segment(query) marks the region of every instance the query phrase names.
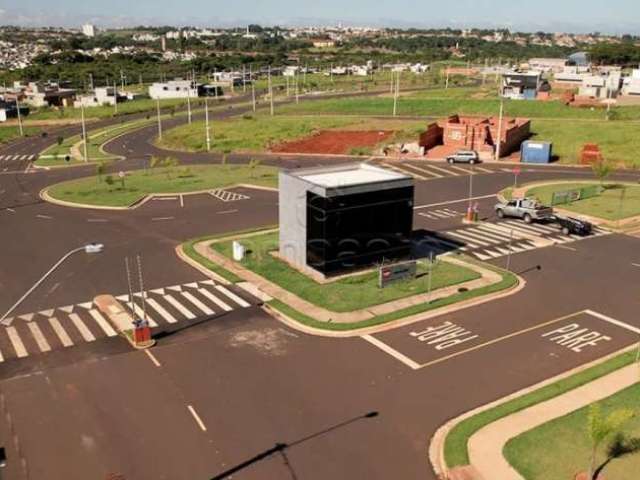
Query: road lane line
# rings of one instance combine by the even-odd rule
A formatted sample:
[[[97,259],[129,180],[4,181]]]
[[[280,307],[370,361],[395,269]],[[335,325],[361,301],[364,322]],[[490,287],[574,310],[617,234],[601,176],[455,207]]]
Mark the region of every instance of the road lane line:
[[[184,291],[180,293],[184,297],[194,305],[201,311],[206,315],[213,315],[214,311],[212,310],[206,305],[194,296],[190,292]]]
[[[447,205],[455,203],[469,202],[469,200],[478,200],[492,198],[494,198],[498,195],[494,194],[479,196],[470,198],[468,197],[461,199],[453,200],[442,202],[418,206],[414,207],[414,210]]]
[[[189,319],[192,319],[196,317],[193,313],[176,300],[175,298],[168,294],[166,294],[163,298],[179,311],[182,314]]]
[[[600,319],[604,321],[615,325],[628,330],[637,334],[640,334],[640,328],[635,327],[626,323],[612,318],[594,311],[588,309],[583,312]]]
[[[238,212],[238,210],[236,209],[232,210],[228,210],[224,211],[216,212],[218,214],[229,214]]]
[[[144,350],[144,351],[147,356],[149,357],[152,362],[157,367],[161,367],[161,364],[153,354],[147,349]]]
[[[180,200],[180,207],[183,208],[184,206],[184,196],[182,195],[179,196]]]
[[[154,217],[153,216],[152,221],[165,221],[172,220],[176,217],[170,216],[172,217]]]
[[[209,291],[203,288],[199,288],[198,291],[199,292],[204,296],[213,302],[221,308],[226,311],[231,311],[234,309],[226,303],[224,302],[214,295]]]
[[[7,327],[6,330],[8,336],[10,340],[18,358],[22,358],[29,355],[15,327]]]
[[[34,322],[30,322],[27,324],[41,352],[46,352],[51,351],[51,348],[38,325]]]
[[[447,169],[436,166],[429,164],[428,167],[439,171],[442,172],[447,175],[455,176],[459,176],[460,174],[449,170]]]
[[[196,412],[194,408],[190,405],[187,405],[187,407],[190,412],[201,430],[206,432],[208,430],[207,429],[203,422]]]
[[[458,171],[460,171],[467,175],[475,174],[476,173],[471,171],[473,170],[468,170],[461,167],[456,166],[452,165],[449,165],[449,168],[454,169]]]
[[[117,335],[116,331],[113,329],[106,319],[102,316],[100,312],[94,309],[90,309],[89,313],[107,335],[107,336],[112,337]]]
[[[145,302],[154,309],[169,323],[177,323],[177,319],[174,317],[155,300],[151,298],[147,298]]]
[[[370,343],[391,356],[395,358],[409,367],[415,370],[419,369],[421,367],[418,363],[401,353],[391,347],[385,343],[370,335],[364,335],[360,337],[366,341]]]
[[[242,307],[246,307],[245,308],[250,306],[250,304],[240,297],[221,285],[217,285],[215,288],[224,294]]]
[[[69,347],[75,345],[71,339],[60,323],[56,317],[50,317],[48,320],[52,328],[58,337],[64,347]]]
[[[38,214],[37,213],[36,218],[47,219],[52,219],[53,217],[46,215]]]
[[[72,313],[68,315],[85,341],[90,342],[94,341],[95,337],[91,331],[88,328],[82,321],[80,317],[76,313]]]

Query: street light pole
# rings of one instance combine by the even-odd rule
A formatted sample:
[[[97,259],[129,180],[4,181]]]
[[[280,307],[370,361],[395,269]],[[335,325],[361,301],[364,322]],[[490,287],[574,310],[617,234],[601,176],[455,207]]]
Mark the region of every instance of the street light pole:
[[[507,271],[510,271],[511,257],[512,250],[513,236],[513,230],[510,230],[510,235],[508,247],[507,265],[506,266]]]
[[[16,106],[18,122],[20,136],[24,136],[22,121],[21,116],[19,101],[16,95]]]
[[[61,258],[14,304],[10,307],[0,319],[0,323],[2,323],[14,309],[18,307],[39,285],[63,263],[70,257],[76,253],[83,251],[87,253],[100,253],[104,247],[102,244],[87,244],[87,245],[73,249],[67,253]]]
[[[160,113],[160,105],[159,98],[157,98],[157,112],[158,130],[158,134],[160,141],[162,138],[162,127]]]
[[[80,101],[81,107],[81,114],[82,130],[83,144],[84,162],[86,163],[88,162],[87,143],[87,138],[86,127],[85,122],[84,107],[82,100]]]
[[[206,143],[207,151],[210,151],[211,141],[210,135],[209,120],[208,102],[208,98],[206,96],[205,98],[205,117],[206,139]]]

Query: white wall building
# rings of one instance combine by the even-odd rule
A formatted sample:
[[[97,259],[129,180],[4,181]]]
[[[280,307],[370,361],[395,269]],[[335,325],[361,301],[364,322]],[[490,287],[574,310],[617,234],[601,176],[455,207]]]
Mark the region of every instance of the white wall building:
[[[87,37],[91,37],[89,38],[95,37],[96,31],[95,26],[91,24],[86,24],[82,25],[82,33]]]
[[[161,83],[153,83],[149,88],[149,96],[153,99],[188,98],[186,97],[194,98],[198,97],[199,89],[199,85],[189,80],[175,80]]]
[[[74,107],[78,108],[82,106],[85,107],[94,107],[107,105],[114,106],[117,101],[116,92],[114,87],[98,87],[94,89],[94,94],[80,96],[74,103]]]
[[[629,77],[625,78],[622,89],[622,95],[629,95],[640,96],[640,69],[634,69]]]

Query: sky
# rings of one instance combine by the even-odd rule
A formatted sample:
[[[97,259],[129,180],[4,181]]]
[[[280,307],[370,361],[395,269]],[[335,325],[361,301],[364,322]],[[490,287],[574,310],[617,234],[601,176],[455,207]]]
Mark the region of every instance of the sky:
[[[395,0],[389,1],[353,0],[179,0],[50,0],[0,0],[0,24],[74,26],[87,22],[108,27],[129,26],[141,24],[154,25],[234,26],[249,23],[286,26],[316,24],[333,24],[411,27],[503,27],[523,31],[552,31],[625,33],[640,34],[640,1],[636,0],[515,0]]]

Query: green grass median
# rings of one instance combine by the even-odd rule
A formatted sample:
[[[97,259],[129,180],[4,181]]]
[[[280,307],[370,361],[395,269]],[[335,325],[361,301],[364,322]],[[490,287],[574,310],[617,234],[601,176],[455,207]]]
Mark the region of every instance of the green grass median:
[[[226,165],[159,167],[128,172],[122,181],[117,175],[98,175],[56,184],[47,190],[52,198],[67,202],[100,206],[125,207],[130,205],[150,194],[175,194],[226,187],[242,183],[270,187],[277,187],[278,168],[258,165]]]
[[[588,416],[589,408],[585,407],[565,416],[549,422],[510,440],[506,445],[504,451],[505,457],[514,468],[527,480],[572,479],[576,473],[588,470],[591,456],[591,443],[588,431]],[[640,383],[598,402],[604,415],[619,409],[629,409],[637,415],[623,425],[623,432],[630,436],[640,437]],[[640,466],[640,453],[613,460],[603,471],[602,476],[609,479],[622,480],[635,480],[639,478]],[[602,450],[597,457],[599,466],[605,459]]]

